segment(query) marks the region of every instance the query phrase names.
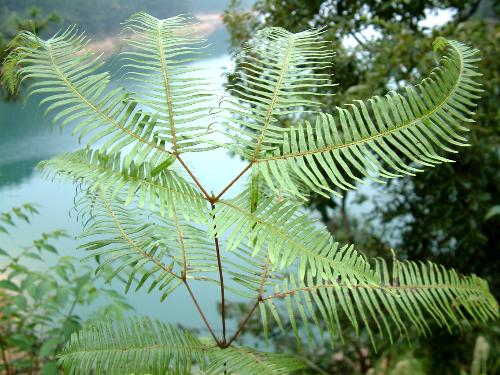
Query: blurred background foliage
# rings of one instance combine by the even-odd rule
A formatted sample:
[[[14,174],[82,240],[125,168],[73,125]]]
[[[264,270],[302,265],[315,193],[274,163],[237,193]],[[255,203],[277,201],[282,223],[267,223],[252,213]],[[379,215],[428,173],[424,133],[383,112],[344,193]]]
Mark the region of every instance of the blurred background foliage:
[[[115,290],[103,283],[104,277],[95,278],[93,267],[80,263],[79,259],[67,256],[59,256],[57,249],[53,242],[67,234],[60,230],[43,233],[31,243],[19,244],[14,248],[5,245],[11,230],[20,224],[30,225],[31,217],[39,212],[34,204],[25,204],[0,214],[0,374],[12,375],[19,374],[31,374],[54,375],[59,374],[57,355],[68,340],[71,334],[79,330],[85,325],[105,319],[119,318],[132,309],[123,296]],[[51,255],[56,257],[56,261],[51,264],[47,260]],[[94,304],[99,298],[103,302],[98,309]],[[84,311],[87,318],[81,318]]]
[[[278,26],[296,32],[311,28],[325,28],[324,38],[330,42],[336,53],[331,79],[339,85],[328,89],[336,95],[324,97],[323,109],[376,95],[416,82],[428,73],[435,63],[431,43],[438,36],[460,40],[481,50],[481,68],[484,93],[476,112],[476,123],[470,126],[470,147],[452,158],[457,162],[438,166],[414,177],[390,181],[385,185],[371,186],[341,199],[313,197],[310,208],[319,212],[322,220],[338,239],[356,243],[360,249],[371,256],[390,257],[390,248],[397,248],[397,256],[404,259],[435,261],[445,266],[472,272],[487,278],[496,297],[500,298],[500,240],[499,236],[500,170],[499,130],[500,108],[499,94],[500,52],[498,45],[500,33],[499,20],[500,2],[493,0],[406,0],[389,1],[369,0],[257,0],[251,10],[244,10],[238,0],[233,0],[224,15],[224,21],[231,35],[232,54],[236,61],[243,44],[259,29],[269,26]],[[371,348],[365,337],[356,338],[346,325],[344,343],[332,351],[328,348],[321,350],[298,349],[298,354],[310,362],[310,373],[337,374],[500,374],[500,325],[496,323],[487,327],[475,326],[464,332],[448,332],[437,328],[431,337],[412,337],[413,346],[404,340],[393,346],[383,342],[377,352]],[[293,337],[282,336],[277,330],[271,336],[272,343],[282,350],[293,346]],[[246,334],[251,339],[260,336],[259,322]],[[236,316],[242,315],[246,307],[234,305],[231,311]],[[284,118],[281,125],[288,126],[297,119]],[[228,76],[228,84],[235,84],[234,77]]]
[[[49,13],[48,15],[42,16],[40,8],[33,6],[21,14],[14,11],[10,12],[5,10],[5,7],[0,13],[0,74],[4,60],[10,52],[14,45],[12,41],[19,31],[28,30],[39,35],[45,30],[52,26],[59,24],[61,20],[60,16],[54,12]],[[0,81],[0,93],[6,100],[11,100],[16,98],[18,94],[13,94],[7,90],[3,81]]]

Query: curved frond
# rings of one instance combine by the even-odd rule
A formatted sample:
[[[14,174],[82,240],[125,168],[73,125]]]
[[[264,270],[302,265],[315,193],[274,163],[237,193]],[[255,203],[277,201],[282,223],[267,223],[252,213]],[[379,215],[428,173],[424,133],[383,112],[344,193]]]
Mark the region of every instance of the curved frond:
[[[209,105],[214,96],[208,89],[210,81],[206,74],[204,76],[201,69],[195,67],[191,64],[197,61],[204,47],[205,40],[196,36],[195,25],[190,17],[178,16],[166,19],[158,19],[146,13],[136,13],[125,24],[125,31],[132,31],[132,36],[126,41],[133,49],[123,54],[130,75],[139,91],[136,95],[138,102],[151,108],[159,114],[159,124],[161,128],[158,134],[159,138],[166,142],[171,143],[174,152],[199,151],[208,149],[206,145],[202,147],[202,137],[207,134],[207,123],[198,121],[208,117],[212,108]]]
[[[363,324],[375,346],[372,330],[376,329],[382,334],[387,334],[392,341],[393,326],[401,333],[407,332],[407,325],[412,325],[422,334],[430,333],[430,321],[450,329],[455,326],[459,327],[471,320],[485,322],[498,317],[498,304],[489,290],[487,282],[475,275],[465,276],[432,263],[402,262],[395,260],[390,274],[384,259],[377,259],[374,274],[381,281],[376,284],[353,283],[341,278],[332,283],[308,273],[304,280],[297,279],[292,275],[272,294],[263,299],[261,311],[266,314],[266,307],[271,309],[280,326],[283,326],[282,319],[277,313],[276,304],[279,300],[283,300],[286,306],[286,314],[298,340],[299,334],[296,321],[301,319],[311,340],[311,324],[321,327],[318,316],[328,329],[332,342],[336,335],[341,335],[339,316],[343,311],[357,332]]]
[[[333,192],[340,196],[338,190],[354,189],[353,181],[362,182],[365,177],[381,182],[380,178],[392,178],[404,175],[411,175],[420,170],[419,166],[431,166],[452,160],[440,155],[442,151],[454,153],[458,146],[467,146],[467,140],[463,134],[469,130],[461,122],[473,122],[471,109],[479,98],[480,86],[474,79],[478,75],[475,64],[479,59],[475,57],[478,51],[455,41],[445,41],[446,50],[439,67],[435,68],[428,77],[416,86],[409,86],[401,93],[392,91],[383,97],[376,96],[366,101],[357,101],[344,107],[336,107],[332,114],[318,114],[315,125],[306,122],[281,133],[280,146],[268,151],[265,156],[258,156],[255,163],[270,185],[286,189],[298,195],[302,194],[287,174],[294,174],[299,177],[318,193]]]
[[[240,61],[234,73],[234,83],[229,89],[236,98],[225,99],[229,111],[232,116],[229,120],[236,125],[226,125],[230,131],[228,135],[236,141],[237,145],[229,148],[250,160],[264,156],[266,151],[272,150],[283,142],[283,128],[276,123],[280,116],[303,112],[306,108],[317,107],[317,102],[313,100],[319,87],[330,86],[329,75],[323,71],[331,66],[333,54],[327,43],[321,40],[321,30],[310,30],[294,34],[280,28],[274,27],[261,30],[248,44],[239,59]]]
[[[204,366],[206,359],[206,354],[214,348],[203,343],[189,332],[161,322],[147,318],[135,318],[114,322],[105,322],[92,326],[73,334],[60,356],[59,361],[69,374],[114,374],[118,375],[127,374],[191,374],[191,369],[194,363]]]
[[[282,375],[289,374],[304,367],[303,363],[294,357],[286,354],[278,354],[261,352],[248,348],[234,346],[223,350],[212,352],[210,361],[204,374],[209,375],[231,374],[248,375],[260,375],[264,374],[277,375]]]
[[[199,222],[206,222],[209,214],[208,204],[205,198],[193,184],[188,182],[177,172],[168,165],[174,161],[172,155],[155,165],[150,161],[142,161],[136,157],[130,158],[131,153],[124,156],[120,153],[110,154],[88,149],[70,153],[62,154],[50,160],[41,162],[40,166],[44,174],[85,184],[93,190],[98,189],[106,192],[110,192],[112,196],[119,194],[126,194],[125,206],[133,202],[140,207],[145,206],[158,211],[163,215],[173,216],[174,209],[184,217]]]

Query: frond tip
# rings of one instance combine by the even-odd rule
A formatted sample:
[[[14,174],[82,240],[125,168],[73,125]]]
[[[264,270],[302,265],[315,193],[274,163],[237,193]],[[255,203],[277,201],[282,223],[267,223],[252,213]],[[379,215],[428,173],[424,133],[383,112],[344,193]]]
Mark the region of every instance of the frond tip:
[[[237,126],[227,124],[228,136],[235,140],[235,144],[227,146],[235,152],[250,160],[264,156],[266,151],[272,150],[282,142],[282,133],[287,130],[277,122],[281,117],[297,114],[302,114],[318,107],[317,97],[324,95],[319,89],[334,86],[330,81],[328,70],[331,66],[334,54],[328,42],[322,40],[323,30],[307,30],[295,34],[278,27],[270,27],[259,31],[249,42],[239,58],[239,62],[234,73],[235,81],[228,89],[237,99],[228,98],[224,102],[232,116],[229,120]]]
[[[180,16],[163,19],[159,19],[142,12],[133,15],[125,24],[125,31],[131,32],[133,36],[126,41],[131,50],[122,53],[123,59],[130,73],[129,77],[137,91],[136,98],[139,103],[158,113],[161,131],[157,132],[159,137],[171,144],[173,152],[199,151],[211,148],[207,145],[203,146],[203,138],[207,133],[205,121],[199,121],[210,117],[211,103],[214,99],[214,93],[208,89],[211,81],[203,71],[194,64],[203,53],[207,41],[197,36],[192,17]]]
[[[110,72],[100,72],[102,61],[88,50],[89,39],[82,34],[75,31],[73,26],[64,31],[47,40],[43,40],[34,34],[27,32],[19,34],[17,47],[11,52],[13,68],[18,70],[9,74],[19,80],[29,79],[29,94],[44,94],[41,104],[46,104],[46,113],[57,112],[52,122],[65,126],[70,124],[74,126],[74,133],[80,134],[80,137],[93,135],[88,142],[89,146],[106,139],[107,152],[120,151],[127,146],[133,148],[144,160],[169,155],[171,151],[165,141],[160,139],[158,135],[157,122],[158,116],[151,116],[137,110],[137,103],[121,88],[110,89]]]

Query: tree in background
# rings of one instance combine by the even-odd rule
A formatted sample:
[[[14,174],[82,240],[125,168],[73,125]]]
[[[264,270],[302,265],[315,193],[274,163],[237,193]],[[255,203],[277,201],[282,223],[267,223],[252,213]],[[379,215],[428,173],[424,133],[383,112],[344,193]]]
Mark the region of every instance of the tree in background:
[[[361,1],[287,0],[257,0],[252,11],[243,11],[234,0],[224,15],[224,20],[231,34],[231,43],[236,60],[241,46],[258,29],[271,25],[283,27],[292,31],[298,31],[315,27],[325,27],[324,38],[330,41],[336,53],[334,65],[330,72],[341,85],[323,90],[335,92],[335,96],[324,96],[324,106],[329,107],[358,98],[364,99],[375,93],[383,96],[389,89],[396,89],[419,78],[434,62],[424,54],[435,36],[441,35],[472,44],[482,50],[483,98],[477,109],[477,124],[470,127],[470,149],[466,156],[451,157],[457,162],[383,186],[373,198],[374,208],[370,214],[362,218],[355,216],[357,203],[364,198],[359,194],[348,202],[354,203],[346,208],[346,200],[315,198],[310,205],[319,211],[323,220],[338,238],[364,245],[364,250],[372,255],[389,256],[388,247],[393,246],[400,250],[399,256],[411,259],[431,259],[452,267],[470,267],[474,272],[486,275],[496,296],[500,296],[500,278],[496,275],[500,265],[500,243],[497,230],[500,219],[498,212],[500,178],[499,127],[499,50],[496,44],[500,31],[498,24],[499,2],[480,0]],[[474,334],[439,334],[423,340],[414,349],[414,357],[402,359],[408,365],[418,356],[416,365],[423,371],[430,369],[435,373],[456,373],[469,367],[477,336],[482,327],[476,327]],[[329,367],[337,361],[335,369],[341,373],[352,371],[356,366],[358,371],[366,374],[373,363],[390,358],[367,352],[363,342],[358,347],[351,345],[341,348],[345,358],[326,358],[319,353],[306,353]],[[449,21],[439,26],[428,27],[424,21],[428,15],[440,9],[448,9]],[[499,326],[489,326],[487,339],[498,344]],[[355,41],[356,46],[349,48],[343,43],[347,40]],[[282,126],[288,126],[292,118],[282,118]],[[354,357],[358,362],[350,366],[345,364]],[[382,192],[391,198],[381,201]],[[490,362],[490,368],[498,368],[499,364]],[[235,77],[229,77],[229,84],[234,84]],[[275,345],[288,345],[282,340]]]
[[[15,12],[10,13],[8,17],[1,18],[0,29],[0,75],[3,69],[3,62],[5,58],[15,46],[15,43],[9,44],[14,37],[21,31],[30,31],[37,35],[39,35],[52,24],[61,22],[61,19],[56,12],[52,12],[46,16],[42,16],[40,8],[32,7],[26,12],[26,16],[19,16],[19,14]],[[7,99],[14,99],[17,95],[17,93],[13,94],[6,89],[4,82],[0,80],[0,95]]]
[[[105,277],[96,276],[90,266],[81,264],[78,259],[68,256],[61,256],[50,265],[50,255],[59,256],[53,241],[65,236],[64,231],[56,230],[42,234],[31,243],[9,245],[7,239],[13,235],[12,230],[20,224],[29,225],[32,217],[39,212],[33,204],[24,204],[5,212],[0,212],[0,374],[10,375],[27,374],[56,375],[60,373],[56,355],[72,334],[86,325],[108,319],[121,317],[126,312],[132,309],[121,295],[109,286],[104,285]],[[87,308],[100,298],[104,306],[92,306],[92,312],[84,320],[81,308]]]

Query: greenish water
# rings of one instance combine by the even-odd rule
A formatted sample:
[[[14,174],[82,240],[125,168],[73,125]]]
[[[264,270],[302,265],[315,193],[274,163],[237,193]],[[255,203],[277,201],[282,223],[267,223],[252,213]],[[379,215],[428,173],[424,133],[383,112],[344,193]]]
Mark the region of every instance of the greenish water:
[[[62,255],[70,255],[82,258],[85,254],[77,249],[80,240],[76,239],[82,228],[75,216],[70,214],[75,194],[74,184],[49,181],[42,178],[36,168],[38,162],[62,152],[76,150],[79,146],[76,139],[71,136],[70,129],[61,130],[49,126],[51,120],[43,117],[43,108],[38,108],[38,98],[33,97],[25,101],[10,103],[0,102],[0,212],[28,201],[40,205],[40,215],[34,218],[31,225],[23,225],[12,231],[12,235],[2,247],[12,248],[28,244],[42,233],[56,229],[65,229],[71,237],[54,242]],[[132,293],[128,294],[128,301],[135,307],[137,315],[146,315],[190,327],[202,329],[203,325],[184,289],[179,288],[165,302],[160,303],[160,294],[152,292],[149,296],[146,292]],[[190,164],[202,183],[216,191],[222,189],[244,166],[240,160],[231,157],[224,152],[217,150],[209,153],[201,158],[196,154],[186,156],[185,160]],[[208,70],[205,72],[214,78],[213,90],[222,93],[223,75],[230,63],[229,55],[220,55],[200,61],[197,65]],[[199,294],[201,303],[207,310],[208,319],[217,327],[220,320],[216,308],[219,297],[218,290],[214,288],[194,285],[195,293]],[[55,261],[54,256],[46,258],[48,263]],[[122,291],[122,286],[116,283],[115,287]],[[80,312],[85,316],[89,309]]]

